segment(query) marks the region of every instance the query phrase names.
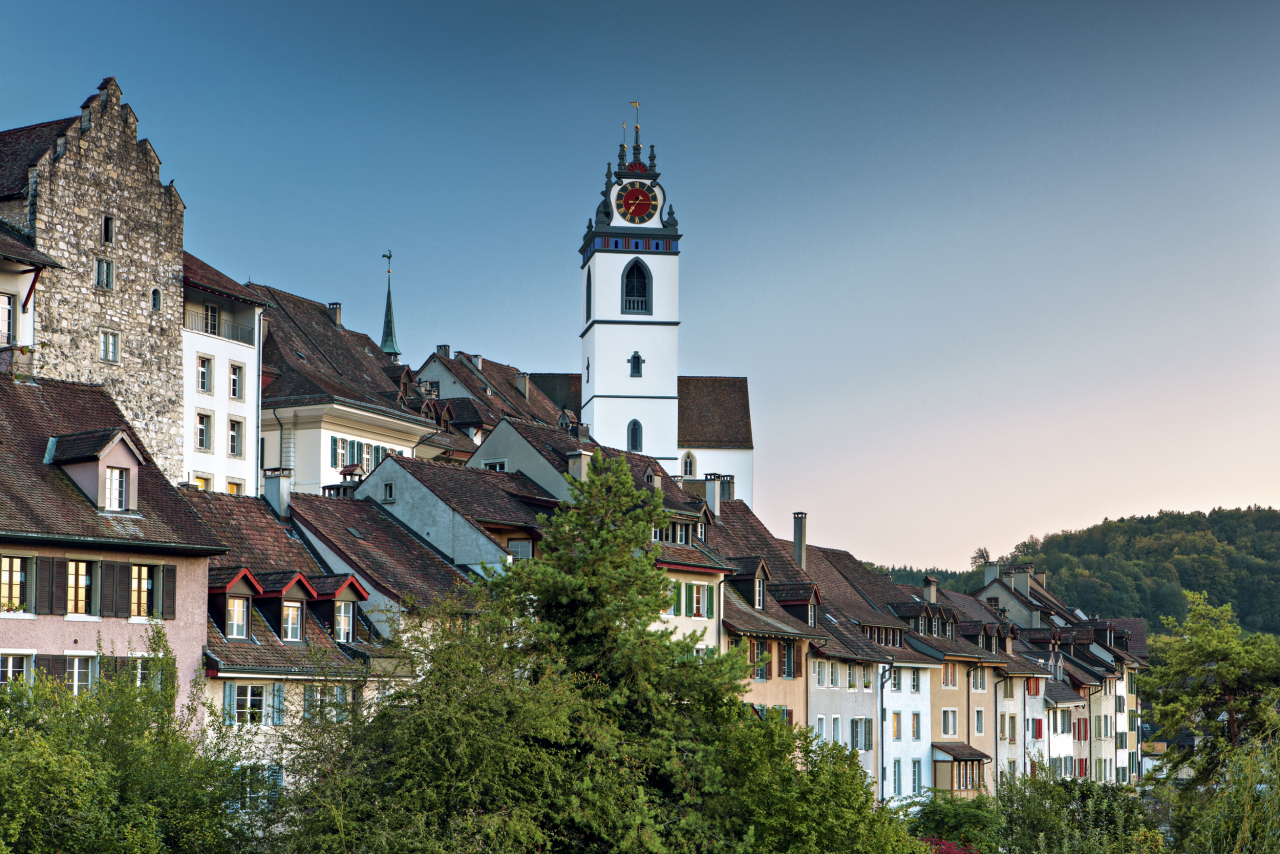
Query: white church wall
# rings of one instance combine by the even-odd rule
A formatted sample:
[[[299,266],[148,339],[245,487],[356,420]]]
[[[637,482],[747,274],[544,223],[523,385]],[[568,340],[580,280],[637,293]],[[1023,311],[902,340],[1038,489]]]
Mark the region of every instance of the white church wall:
[[[680,448],[677,455],[682,459],[686,452],[691,452],[696,460],[695,477],[701,479],[704,475],[712,473],[734,475],[734,498],[742,500],[749,506],[753,506],[753,451],[748,449],[710,449],[704,448],[692,449]],[[683,473],[678,467],[673,467],[672,472],[676,474]]]

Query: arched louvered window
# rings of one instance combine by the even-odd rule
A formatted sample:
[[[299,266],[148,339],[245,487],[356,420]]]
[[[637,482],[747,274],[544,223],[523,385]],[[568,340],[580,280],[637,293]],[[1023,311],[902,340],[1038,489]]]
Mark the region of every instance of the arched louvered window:
[[[585,320],[588,322],[592,320],[593,307],[592,302],[592,281],[590,271],[588,271],[585,293]]]
[[[636,259],[632,261],[625,271],[623,279],[624,290],[623,299],[623,313],[644,314],[652,314],[651,278],[647,270],[640,260]]]
[[[628,451],[633,452],[642,452],[643,448],[643,444],[642,425],[636,420],[632,420],[628,427]]]
[[[682,473],[684,477],[689,478],[696,476],[696,460],[694,456],[691,452],[686,452],[683,457],[681,465]]]

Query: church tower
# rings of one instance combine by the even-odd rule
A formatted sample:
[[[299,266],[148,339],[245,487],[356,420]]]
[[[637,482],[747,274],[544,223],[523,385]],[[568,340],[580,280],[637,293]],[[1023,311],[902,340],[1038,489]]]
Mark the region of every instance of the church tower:
[[[679,296],[678,273],[679,240],[678,225],[659,178],[653,145],[644,163],[638,123],[629,161],[625,143],[620,144],[616,169],[606,166],[604,197],[588,224],[581,248],[582,421],[589,425],[594,439],[606,446],[639,452],[663,461],[665,467],[674,475],[678,436],[678,358]]]

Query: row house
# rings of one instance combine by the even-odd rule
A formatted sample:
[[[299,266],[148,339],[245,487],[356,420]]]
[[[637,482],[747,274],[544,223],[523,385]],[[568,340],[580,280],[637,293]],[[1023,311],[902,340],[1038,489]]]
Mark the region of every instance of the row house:
[[[209,560],[228,548],[172,486],[104,387],[43,378],[0,382],[0,407],[6,430],[0,453],[6,488],[0,491],[0,682],[30,679],[36,668],[67,683],[75,694],[88,690],[97,679],[120,670],[121,661],[142,677],[150,623],[161,621],[176,658],[182,692],[200,670],[205,634],[201,604],[207,584]]]

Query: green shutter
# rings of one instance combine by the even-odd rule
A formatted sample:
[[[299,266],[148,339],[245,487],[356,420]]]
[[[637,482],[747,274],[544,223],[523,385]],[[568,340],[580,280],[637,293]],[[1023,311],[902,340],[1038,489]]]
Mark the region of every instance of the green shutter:
[[[713,584],[708,584],[706,587],[706,602],[707,616],[709,619],[714,617],[714,603],[717,586]]]
[[[330,465],[334,468],[338,468],[338,437],[334,436],[331,436],[331,444],[330,451],[331,461]]]
[[[223,693],[223,716],[224,724],[231,725],[236,722],[235,702],[236,700],[236,683],[232,681],[225,681]]]
[[[280,726],[284,724],[285,708],[285,685],[282,683],[274,683],[272,686],[272,722],[273,726]]]
[[[692,616],[694,612],[693,593],[693,585],[690,583],[684,583],[685,602],[686,614]]]
[[[672,591],[673,601],[673,614],[676,616],[681,616],[682,612],[681,605],[681,599],[680,590],[681,586],[679,582],[674,582]]]

